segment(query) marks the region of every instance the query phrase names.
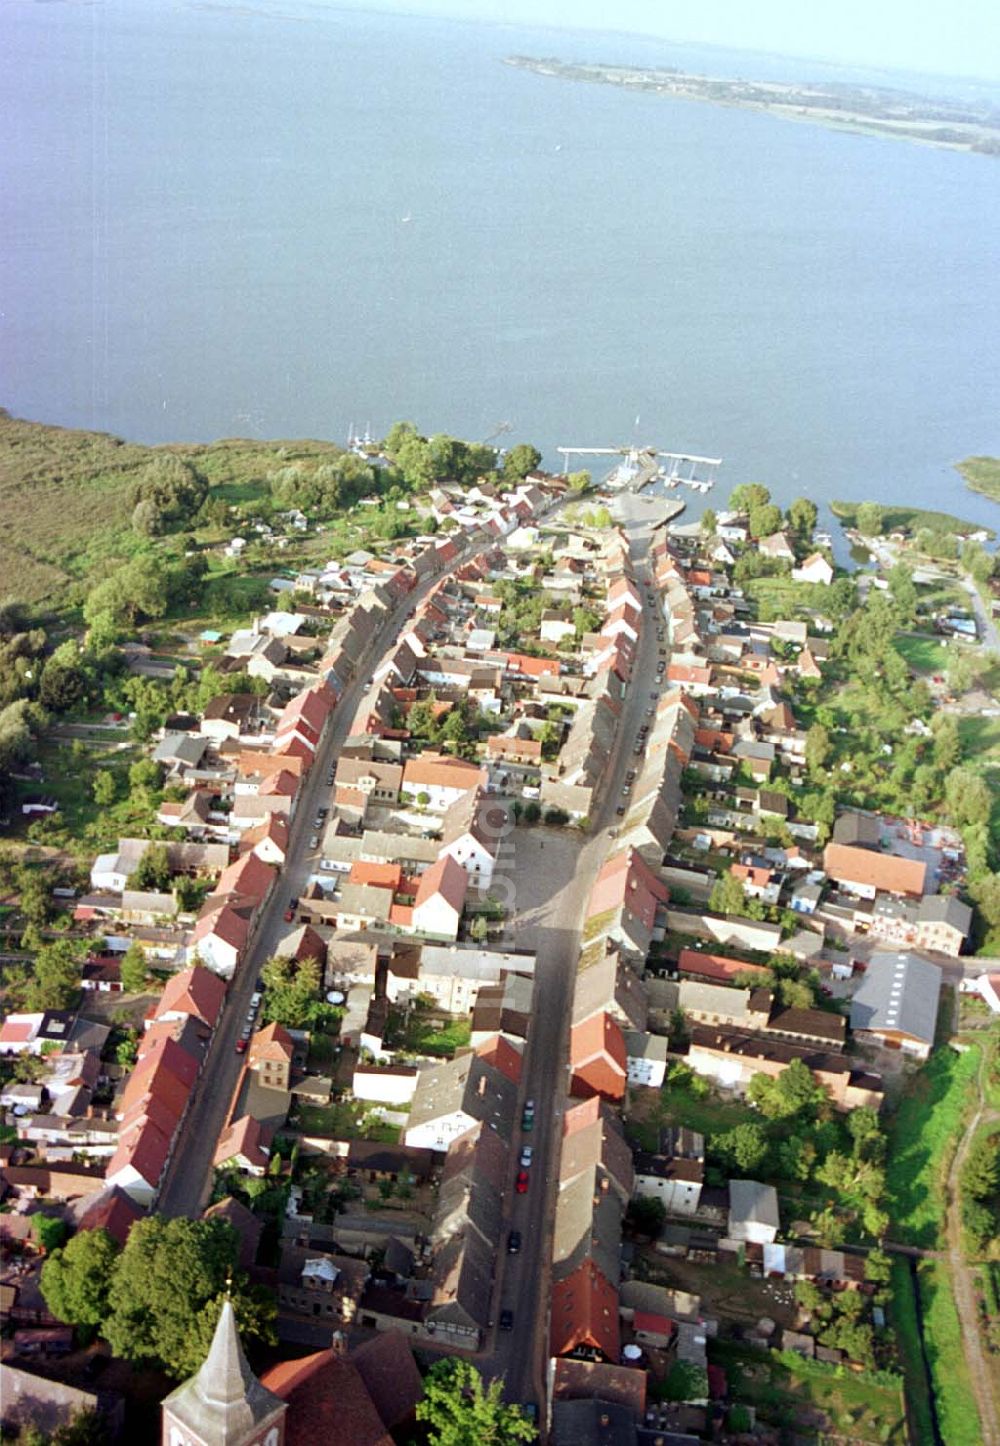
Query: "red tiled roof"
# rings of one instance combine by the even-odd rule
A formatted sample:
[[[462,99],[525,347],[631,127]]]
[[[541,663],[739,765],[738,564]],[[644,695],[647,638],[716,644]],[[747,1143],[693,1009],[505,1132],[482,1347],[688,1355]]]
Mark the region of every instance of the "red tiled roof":
[[[520,1053],[509,1040],[498,1034],[483,1041],[476,1049],[476,1054],[495,1066],[502,1073],[515,1084],[520,1083],[523,1061]]]
[[[435,753],[426,753],[407,761],[403,773],[403,786],[408,789],[424,784],[468,790],[479,785],[485,786],[488,781],[487,769],[463,760]]]
[[[289,758],[258,750],[244,750],[238,756],[236,762],[237,771],[243,777],[260,776],[265,778],[285,770],[298,776],[305,772],[304,760],[296,758]]]
[[[623,1098],[627,1071],[627,1056],[622,1029],[607,1012],[599,1012],[571,1029],[570,1060],[574,1083],[610,1099]]]
[[[250,928],[249,921],[243,914],[226,903],[202,914],[197,921],[192,936],[192,941],[195,945],[209,936],[215,936],[238,951],[242,949],[247,942]]]
[[[212,891],[213,895],[234,894],[242,894],[244,898],[263,899],[277,877],[274,867],[258,857],[255,853],[245,853],[218,875],[218,883]]]
[[[834,879],[884,890],[889,892],[919,897],[923,895],[926,878],[926,865],[923,861],[904,858],[863,848],[830,842],[824,850],[824,869]]]
[[[0,1043],[28,1042],[33,1036],[35,1025],[31,1023],[7,1020],[0,1028]]]
[[[285,1420],[285,1446],[355,1446],[395,1446],[360,1376],[353,1364],[330,1349],[308,1356],[278,1363],[267,1370],[260,1378],[262,1386],[290,1404]]]
[[[270,1142],[271,1131],[252,1116],[246,1115],[231,1124],[220,1136],[214,1156],[214,1165],[219,1166],[234,1158],[245,1160],[249,1165],[262,1169],[267,1167],[269,1156],[266,1146]]]
[[[422,1379],[409,1343],[400,1330],[382,1331],[351,1352],[349,1361],[357,1370],[386,1428],[391,1430],[409,1420],[423,1394]]]
[[[281,1024],[274,1022],[252,1034],[248,1052],[248,1063],[251,1067],[260,1060],[271,1060],[290,1061],[294,1053],[294,1043],[292,1037]]]
[[[170,1150],[170,1139],[152,1121],[145,1121],[136,1127],[119,1135],[118,1146],[115,1153],[108,1162],[106,1178],[111,1179],[122,1169],[131,1166],[146,1183],[152,1186],[159,1182]]]
[[[205,967],[196,965],[173,976],[169,979],[157,1005],[154,1017],[161,1018],[167,1014],[177,1012],[198,1018],[211,1027],[218,1021],[226,995],[226,984],[220,977]]]
[[[242,834],[239,846],[241,852],[248,852],[258,844],[267,841],[272,841],[284,855],[287,850],[289,835],[289,828],[287,820],[281,813],[273,812],[268,814],[265,820],[260,824]]]
[[[700,667],[677,664],[670,664],[667,671],[667,678],[671,682],[709,685],[713,673],[711,667]]]
[[[650,1333],[658,1333],[669,1337],[676,1332],[676,1324],[667,1316],[660,1314],[636,1309],[634,1316],[634,1330]]]
[[[282,769],[266,777],[259,787],[259,794],[266,796],[276,795],[294,798],[299,788],[298,776],[302,770]],[[303,760],[290,758],[289,762],[298,762]]]
[[[553,1283],[551,1293],[550,1353],[554,1356],[564,1355],[584,1345],[597,1349],[610,1361],[618,1363],[620,1353],[619,1310],[618,1293],[592,1261],[586,1261],[564,1279]]]
[[[641,919],[645,927],[652,928],[658,902],[668,902],[669,890],[634,849],[629,848],[618,852],[608,859],[597,876],[587,905],[587,917],[592,918],[609,910],[623,907]]]
[[[435,895],[440,895],[456,912],[461,913],[467,893],[469,878],[464,868],[450,854],[443,854],[421,877],[414,907],[419,908],[426,903]]]
[[[509,669],[519,672],[525,676],[538,677],[549,675],[558,676],[560,669],[559,659],[549,659],[530,656],[511,652],[500,654],[505,660]]]
[[[357,861],[352,864],[347,880],[352,884],[366,885],[390,889],[394,892],[399,892],[402,879],[402,868],[397,864],[379,863],[363,861]]]
[[[102,1191],[84,1211],[77,1221],[77,1226],[80,1231],[86,1230],[103,1229],[120,1244],[124,1245],[132,1225],[145,1216],[145,1211],[125,1192],[119,1187],[112,1187]]]
[[[749,963],[727,956],[691,949],[681,949],[678,958],[678,972],[724,983],[728,983],[742,973],[765,975],[769,972],[764,966]]]

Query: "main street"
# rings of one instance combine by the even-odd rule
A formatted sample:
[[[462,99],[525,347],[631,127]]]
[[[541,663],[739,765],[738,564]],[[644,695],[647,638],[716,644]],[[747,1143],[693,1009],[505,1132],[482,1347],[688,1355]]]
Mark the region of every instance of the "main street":
[[[493,1315],[510,1308],[515,1318],[510,1334],[496,1329],[477,1359],[487,1377],[504,1374],[508,1399],[542,1401],[547,1345],[552,1238],[562,1123],[568,1079],[569,1020],[582,921],[592,884],[609,850],[616,809],[656,675],[658,615],[644,603],[644,619],[630,682],[589,837],[569,830],[519,828],[513,833],[514,945],[537,953],[536,988],[520,1098],[537,1100],[534,1132],[512,1143],[506,1226],[521,1231],[523,1246],[518,1255],[499,1254]],[[313,865],[308,843],[317,808],[328,800],[327,774],[347,736],[371,670],[398,635],[409,611],[434,586],[432,578],[405,597],[383,624],[338,703],[302,792],[290,833],[286,866],[263,910],[251,949],[231,982],[226,1006],[164,1178],[157,1209],[166,1216],[197,1216],[210,1195],[213,1150],[227,1116],[244,1060],[235,1051],[262,963],[273,954],[287,927],[283,917],[289,898],[302,892]],[[629,531],[633,560],[644,595],[648,574],[644,563],[658,509],[641,497],[626,494],[618,501]],[[534,1154],[528,1193],[517,1196],[513,1187],[521,1143],[532,1143]],[[469,548],[461,561],[480,549]]]
[[[534,1132],[515,1139],[507,1190],[507,1226],[521,1231],[522,1247],[517,1255],[500,1254],[493,1311],[512,1310],[513,1331],[496,1333],[480,1362],[486,1376],[503,1375],[508,1400],[542,1402],[547,1354],[551,1262],[561,1130],[568,1085],[569,1024],[583,918],[593,882],[610,849],[615,812],[655,681],[658,651],[656,610],[645,606],[637,653],[590,837],[566,830],[518,828],[514,834],[514,945],[536,952],[535,990],[521,1096],[537,1101]],[[627,494],[620,501],[643,594],[648,575],[644,560],[650,544],[654,508],[643,499]],[[527,1194],[518,1196],[513,1189],[521,1143],[532,1143],[534,1154]]]

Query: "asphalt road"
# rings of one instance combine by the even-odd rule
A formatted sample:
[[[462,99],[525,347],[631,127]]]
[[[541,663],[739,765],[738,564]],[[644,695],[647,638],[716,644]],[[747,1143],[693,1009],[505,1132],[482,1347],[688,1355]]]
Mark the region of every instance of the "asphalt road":
[[[645,616],[635,663],[591,836],[586,838],[568,830],[519,828],[515,833],[514,883],[517,891],[513,938],[517,947],[534,949],[537,957],[531,1030],[527,1044],[521,1097],[536,1100],[536,1122],[533,1132],[515,1140],[506,1195],[507,1226],[521,1231],[523,1249],[515,1256],[503,1252],[498,1262],[493,1316],[497,1322],[502,1309],[512,1310],[514,1321],[511,1333],[496,1330],[479,1361],[486,1377],[503,1375],[508,1400],[538,1402],[541,1416],[547,1354],[552,1243],[562,1122],[567,1098],[569,1034],[573,987],[586,905],[593,882],[612,845],[609,826],[614,824],[626,772],[634,765],[633,748],[655,685],[657,652],[656,617],[644,606]],[[630,497],[625,500],[638,579],[644,583],[649,571],[641,563],[650,543],[649,519],[656,516],[651,506]],[[514,1188],[521,1143],[531,1143],[534,1150],[528,1193],[518,1196]]]

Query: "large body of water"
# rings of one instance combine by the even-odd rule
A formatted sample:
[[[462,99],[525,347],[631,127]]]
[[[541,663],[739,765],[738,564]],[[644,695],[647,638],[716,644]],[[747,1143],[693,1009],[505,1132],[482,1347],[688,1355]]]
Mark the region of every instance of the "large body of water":
[[[554,446],[642,443],[724,456],[723,483],[762,479],[783,502],[798,494],[903,500],[996,522],[996,505],[965,492],[950,463],[972,452],[1000,453],[1000,161],[827,131],[749,113],[536,77],[499,63],[510,52],[673,64],[714,73],[774,74],[781,62],[661,46],[655,42],[356,14],[296,3],[254,8],[117,0],[62,4],[6,0],[0,14],[0,153],[4,170],[0,288],[0,402],[18,415],[156,442],[236,435],[345,437],[350,422],[381,432],[396,418],[478,439],[511,421],[511,440],[534,439],[554,464]]]

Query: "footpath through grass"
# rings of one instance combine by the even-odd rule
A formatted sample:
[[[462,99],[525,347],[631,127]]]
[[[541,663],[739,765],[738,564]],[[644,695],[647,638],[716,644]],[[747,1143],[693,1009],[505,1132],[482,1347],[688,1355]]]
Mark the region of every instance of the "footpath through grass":
[[[948,1446],[967,1443],[971,1446],[981,1441],[979,1417],[964,1349],[961,1329],[946,1261],[924,1260],[918,1266],[919,1293],[923,1317],[923,1341],[932,1379],[941,1437]]]
[[[960,1135],[960,1126],[974,1099],[974,1083],[980,1065],[981,1047],[973,1044],[962,1055],[945,1046],[935,1050],[922,1070],[914,1076],[890,1126],[887,1177],[892,1239],[930,1249],[939,1247],[944,1231],[946,1174]]]

